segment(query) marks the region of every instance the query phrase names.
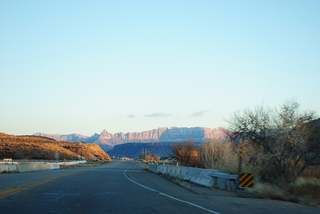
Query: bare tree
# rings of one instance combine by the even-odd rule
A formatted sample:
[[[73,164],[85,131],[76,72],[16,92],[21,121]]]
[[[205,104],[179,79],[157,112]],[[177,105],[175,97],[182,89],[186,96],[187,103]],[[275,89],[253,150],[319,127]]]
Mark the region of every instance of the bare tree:
[[[248,161],[252,164],[260,167],[260,176],[264,179],[273,178],[282,179],[290,183],[299,176],[304,171],[306,167],[312,165],[316,159],[320,157],[320,143],[316,142],[313,136],[315,132],[315,126],[309,125],[316,117],[315,112],[311,111],[300,112],[298,103],[294,101],[287,101],[282,105],[280,109],[273,109],[262,106],[258,106],[253,110],[248,109],[242,112],[237,112],[228,120],[230,133],[229,138],[234,142],[243,142],[245,146],[246,154],[250,157]]]
[[[209,142],[205,142],[200,146],[199,150],[200,156],[200,160],[207,169],[217,169],[218,166],[220,162],[224,160],[225,153],[227,152],[225,147],[229,145],[225,144],[221,144],[225,142],[212,141],[207,141]]]

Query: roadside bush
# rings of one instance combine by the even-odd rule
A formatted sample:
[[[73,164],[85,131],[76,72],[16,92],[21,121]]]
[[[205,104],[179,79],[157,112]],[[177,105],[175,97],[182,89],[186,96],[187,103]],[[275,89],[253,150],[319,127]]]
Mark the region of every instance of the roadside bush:
[[[260,198],[267,199],[281,200],[293,202],[302,204],[310,206],[315,206],[320,207],[320,194],[319,196],[320,188],[320,179],[309,179],[298,177],[294,183],[283,186],[267,183],[255,183],[254,188],[250,189],[246,189],[246,191],[255,195]]]
[[[254,188],[246,189],[246,191],[255,195],[260,198],[267,199],[283,200],[288,201],[291,199],[290,195],[284,190],[282,189],[278,186],[273,184],[267,183],[255,183]]]
[[[229,141],[225,142],[217,141],[209,141],[202,144],[199,149],[199,153],[200,161],[204,166],[205,168],[210,169],[219,170],[220,172],[227,173],[237,174],[239,167],[239,153],[238,148],[235,148],[234,144]],[[242,172],[248,172],[258,174],[259,170],[258,166],[256,166],[249,162],[248,156],[244,155],[243,160],[242,167]]]

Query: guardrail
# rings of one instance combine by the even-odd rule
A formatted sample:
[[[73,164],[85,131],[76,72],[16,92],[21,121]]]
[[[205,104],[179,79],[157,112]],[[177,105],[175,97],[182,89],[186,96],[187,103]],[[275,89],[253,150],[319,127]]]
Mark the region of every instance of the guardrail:
[[[150,164],[148,170],[157,173],[165,174],[195,183],[208,187],[215,187],[224,190],[230,191],[237,192],[239,175],[234,175],[223,173],[221,173],[217,170],[204,169],[189,167],[178,166],[162,165]]]
[[[212,177],[215,187],[226,190],[230,191],[237,192],[238,187],[238,183],[239,175],[235,175],[222,173],[216,172],[210,172],[210,176]]]

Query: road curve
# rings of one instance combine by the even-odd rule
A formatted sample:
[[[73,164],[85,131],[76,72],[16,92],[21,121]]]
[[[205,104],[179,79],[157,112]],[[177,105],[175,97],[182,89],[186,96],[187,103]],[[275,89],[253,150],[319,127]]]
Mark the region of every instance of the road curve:
[[[216,195],[213,190],[208,194],[198,193],[182,187],[148,171],[144,170],[139,162],[123,161],[115,161],[98,167],[69,169],[25,173],[9,174],[0,174],[0,213],[72,213],[98,213],[125,214],[176,213],[193,213],[238,213],[282,213],[319,213],[320,209],[286,202],[268,200],[252,199],[223,195]]]

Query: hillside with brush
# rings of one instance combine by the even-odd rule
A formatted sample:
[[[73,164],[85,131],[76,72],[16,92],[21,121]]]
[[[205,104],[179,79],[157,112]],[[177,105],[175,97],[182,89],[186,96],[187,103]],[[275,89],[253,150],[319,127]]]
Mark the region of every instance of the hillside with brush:
[[[108,154],[102,150],[100,146],[96,144],[81,143],[77,142],[62,141],[58,141],[49,138],[36,136],[21,136],[9,135],[4,133],[0,133],[0,159],[6,158],[19,159],[34,159],[51,160],[55,160],[57,153],[60,160],[65,160],[63,159],[70,160],[80,159],[82,158],[96,160],[111,160]]]

